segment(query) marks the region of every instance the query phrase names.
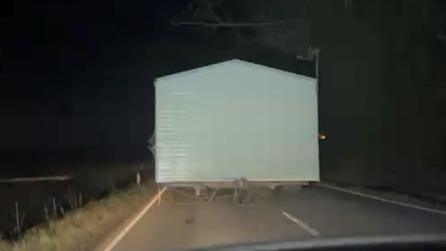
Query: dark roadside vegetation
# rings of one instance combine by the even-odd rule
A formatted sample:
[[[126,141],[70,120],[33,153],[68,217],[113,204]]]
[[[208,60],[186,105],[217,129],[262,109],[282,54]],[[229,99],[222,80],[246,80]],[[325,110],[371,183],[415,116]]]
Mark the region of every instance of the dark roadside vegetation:
[[[14,164],[9,164],[9,172],[4,172],[0,177],[4,182],[0,184],[0,198],[2,198],[2,205],[0,209],[0,231],[2,239],[17,240],[30,228],[37,225],[47,223],[51,220],[59,218],[93,201],[106,197],[131,185],[136,183],[136,174],[140,173],[141,182],[145,182],[153,171],[153,158],[147,158],[139,161],[121,160],[95,160],[67,161],[65,156],[62,161],[55,161],[56,157],[51,161],[41,159],[30,162],[15,163],[15,165],[26,165],[29,173],[14,174]],[[25,182],[6,182],[12,178],[25,177],[29,178],[42,177],[62,177],[71,177],[66,180],[33,181]]]

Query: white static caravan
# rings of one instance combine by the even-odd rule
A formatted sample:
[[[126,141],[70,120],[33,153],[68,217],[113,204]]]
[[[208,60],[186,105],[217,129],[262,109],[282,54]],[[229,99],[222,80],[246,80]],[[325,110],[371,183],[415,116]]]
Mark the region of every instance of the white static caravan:
[[[317,110],[317,79],[236,59],[158,78],[155,82],[155,130],[154,134],[155,170],[156,182],[165,185],[182,185],[201,184],[207,186],[214,184],[230,183],[242,179],[248,181],[274,184],[300,182],[319,181],[318,121]]]

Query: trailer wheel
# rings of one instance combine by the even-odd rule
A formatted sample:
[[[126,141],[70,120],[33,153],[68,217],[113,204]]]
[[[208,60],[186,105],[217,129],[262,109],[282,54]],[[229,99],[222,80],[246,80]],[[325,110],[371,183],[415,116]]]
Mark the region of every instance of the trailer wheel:
[[[276,185],[272,188],[273,192],[279,192],[283,191],[283,185]]]

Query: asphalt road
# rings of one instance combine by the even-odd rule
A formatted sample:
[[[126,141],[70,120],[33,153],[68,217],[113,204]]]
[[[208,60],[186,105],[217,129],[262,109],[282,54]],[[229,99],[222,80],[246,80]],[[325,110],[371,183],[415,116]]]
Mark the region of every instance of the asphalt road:
[[[272,192],[261,189],[255,192],[251,203],[244,205],[238,205],[228,198],[218,198],[215,202],[203,201],[193,201],[189,198],[169,191],[165,193],[161,205],[154,204],[113,247],[112,251],[137,250],[182,250],[221,245],[254,242],[297,240],[306,240],[320,238],[344,237],[379,236],[393,235],[402,236],[417,234],[446,234],[446,215],[393,204],[321,187],[307,187],[309,188],[285,190],[278,192]]]

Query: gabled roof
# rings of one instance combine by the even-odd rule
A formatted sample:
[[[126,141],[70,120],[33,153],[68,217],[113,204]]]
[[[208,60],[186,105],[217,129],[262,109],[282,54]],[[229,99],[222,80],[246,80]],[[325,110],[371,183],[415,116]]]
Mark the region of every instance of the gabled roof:
[[[264,71],[269,71],[273,73],[292,76],[298,78],[310,80],[314,80],[314,78],[278,69],[246,61],[237,59],[233,59],[231,60],[225,61],[201,67],[172,74],[156,78],[156,80],[163,80],[171,78],[176,78],[190,74],[202,72],[204,73],[207,70],[213,69],[224,66],[230,64],[236,67],[241,66]]]

